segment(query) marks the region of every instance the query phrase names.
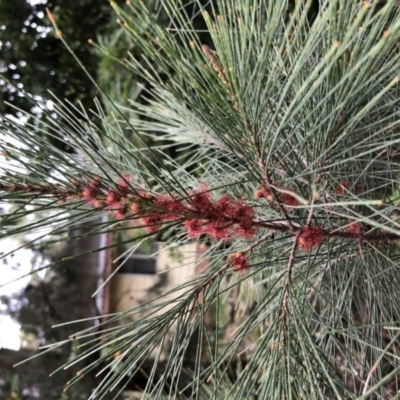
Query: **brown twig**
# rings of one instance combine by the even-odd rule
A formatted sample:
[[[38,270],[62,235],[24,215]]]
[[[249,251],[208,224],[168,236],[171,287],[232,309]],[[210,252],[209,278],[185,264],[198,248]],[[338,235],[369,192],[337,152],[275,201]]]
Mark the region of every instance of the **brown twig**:
[[[269,239],[274,236],[275,232],[274,231],[270,231],[272,232],[269,232],[256,241],[251,244],[245,251],[244,249],[244,253],[249,252],[251,253],[255,247],[256,247]]]
[[[289,223],[287,220],[280,220],[276,221],[270,220],[262,221],[264,220],[254,220],[254,224],[255,226],[264,228],[269,229],[273,231],[280,232],[295,232],[299,231],[304,227],[300,224],[292,222],[293,230],[291,230]]]
[[[207,45],[202,45],[202,49],[204,53],[210,62],[211,65],[217,74],[224,86],[228,88],[228,92],[231,100],[236,110],[238,110],[239,106],[234,96],[229,89],[229,81],[225,73],[224,69],[221,65],[214,53]]]
[[[272,184],[271,180],[268,174],[266,174],[264,170],[263,173],[263,178],[267,185],[270,190],[272,197],[280,212],[286,220],[288,223],[290,232],[295,232],[295,228],[285,208],[281,203],[274,187],[271,186]],[[262,167],[261,165],[260,168]]]

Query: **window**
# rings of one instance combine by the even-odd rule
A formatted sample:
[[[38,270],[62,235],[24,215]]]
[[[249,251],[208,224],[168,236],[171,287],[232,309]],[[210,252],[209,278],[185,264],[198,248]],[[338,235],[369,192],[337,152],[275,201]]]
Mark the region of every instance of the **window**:
[[[126,273],[147,274],[156,274],[156,258],[149,257],[147,254],[136,252],[130,257],[118,271],[118,273]]]

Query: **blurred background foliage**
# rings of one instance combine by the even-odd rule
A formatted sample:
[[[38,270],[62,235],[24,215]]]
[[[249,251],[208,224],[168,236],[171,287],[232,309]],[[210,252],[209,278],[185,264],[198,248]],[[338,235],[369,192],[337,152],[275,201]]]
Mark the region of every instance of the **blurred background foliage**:
[[[3,102],[9,102],[24,110],[30,110],[35,114],[40,113],[23,93],[36,98],[49,99],[49,89],[59,98],[68,100],[75,104],[82,103],[86,108],[93,107],[93,97],[98,95],[96,89],[85,73],[71,56],[60,41],[51,33],[52,27],[46,15],[46,8],[50,8],[63,28],[63,32],[74,51],[85,65],[89,73],[96,78],[101,55],[88,43],[88,39],[106,33],[112,15],[108,0],[83,0],[75,3],[72,7],[70,2],[64,0],[34,1],[18,0],[10,2],[5,0],[0,2],[0,39],[1,43],[0,54],[1,76],[6,79],[1,81],[1,92],[0,113],[16,114],[16,110]]]
[[[118,82],[124,82],[120,92],[126,91],[125,102],[131,96],[136,85],[124,70],[88,42],[89,38],[109,43],[114,51],[119,50],[119,56],[129,48],[128,43],[118,40],[122,33],[108,0],[84,0],[72,3],[64,0],[34,1],[20,0],[0,0],[0,120],[7,114],[19,119],[22,114],[18,109],[29,112],[33,115],[29,122],[37,126],[36,134],[43,134],[40,130],[41,120],[49,116],[55,119],[62,118],[53,111],[50,101],[52,97],[48,89],[58,98],[67,100],[76,106],[80,104],[87,109],[94,107],[93,99],[100,96],[98,90],[81,67],[52,32],[52,26],[46,15],[46,7],[52,10],[61,26],[70,46],[93,78],[102,82],[114,82],[103,88],[115,99],[119,98]],[[29,285],[12,296],[2,296],[3,311],[21,325],[21,340],[24,347],[19,350],[0,349],[0,399],[87,399],[96,385],[96,378],[83,380],[68,394],[61,394],[66,381],[71,379],[82,366],[58,373],[49,380],[49,374],[65,362],[77,350],[71,346],[63,346],[59,350],[37,358],[17,369],[13,368],[14,364],[38,353],[37,347],[54,343],[71,335],[76,330],[72,324],[54,330],[52,325],[98,315],[92,295],[97,286],[98,277],[95,271],[87,271],[85,256],[58,263],[58,267],[50,270],[43,276],[33,276]],[[88,243],[76,241],[62,248],[55,244],[34,249],[32,263],[58,262],[63,258],[84,252]],[[49,135],[48,139],[64,151],[71,151],[61,140]],[[7,257],[8,264],[1,268],[11,268],[13,259]],[[115,38],[115,42],[107,42],[111,37]]]

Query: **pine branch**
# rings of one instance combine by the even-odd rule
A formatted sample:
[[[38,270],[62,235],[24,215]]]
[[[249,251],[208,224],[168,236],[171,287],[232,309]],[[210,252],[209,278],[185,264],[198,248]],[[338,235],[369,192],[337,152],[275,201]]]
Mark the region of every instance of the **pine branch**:
[[[105,214],[112,220],[94,226],[91,235],[109,230],[142,232],[130,241],[160,234],[170,246],[205,240],[209,246],[201,261],[208,265],[189,279],[121,315],[114,315],[97,326],[70,337],[80,343],[80,353],[64,367],[70,366],[109,346],[113,350],[87,366],[68,385],[97,370],[104,376],[92,398],[101,399],[109,392],[118,393],[149,359],[153,360],[145,396],[161,400],[165,394],[176,398],[183,389],[193,399],[203,392],[215,399],[348,398],[366,397],[389,398],[397,394],[398,349],[394,346],[400,313],[400,277],[398,273],[400,226],[397,216],[400,166],[397,156],[400,139],[398,64],[400,60],[400,15],[394,0],[383,2],[322,1],[314,11],[310,1],[268,2],[217,0],[205,6],[197,2],[162,2],[168,26],[161,25],[158,12],[137,0],[131,0],[125,8],[112,3],[125,36],[137,47],[119,63],[145,82],[142,98],[120,107],[110,103],[107,115],[100,106],[89,112],[55,100],[55,109],[66,123],[49,119],[42,127],[73,148],[74,154],[67,156],[35,135],[36,124],[21,125],[5,118],[1,128],[0,148],[9,164],[0,166],[0,188],[2,201],[16,209],[1,219],[0,237],[9,237],[47,228],[50,234],[64,236],[69,226]],[[184,360],[194,342],[195,348],[189,381],[183,383]],[[192,16],[196,14],[207,28],[206,38],[198,31]],[[37,211],[41,213],[38,221],[14,225]],[[228,307],[234,305],[234,326],[225,321]],[[228,378],[238,359],[241,364],[232,382]],[[88,113],[99,120],[98,126],[91,122]],[[55,26],[57,36],[64,41],[60,28]],[[189,257],[180,268],[187,268]]]

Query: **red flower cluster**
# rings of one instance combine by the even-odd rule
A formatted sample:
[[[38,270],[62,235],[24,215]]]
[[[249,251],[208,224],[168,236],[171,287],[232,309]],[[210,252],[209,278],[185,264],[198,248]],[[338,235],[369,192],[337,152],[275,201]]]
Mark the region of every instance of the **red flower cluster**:
[[[123,219],[131,210],[130,200],[127,198],[129,191],[129,178],[121,179],[118,180],[115,188],[109,190],[105,193],[101,188],[101,178],[95,178],[90,181],[88,185],[84,186],[81,192],[81,195],[88,205],[98,208],[108,208],[116,218]]]
[[[236,254],[228,256],[228,262],[229,266],[233,267],[234,270],[237,271],[244,273],[248,273],[249,269],[249,265],[248,258],[244,256],[242,252],[237,252]]]
[[[141,222],[146,228],[147,232],[152,233],[160,229],[162,224],[172,221],[181,221],[191,237],[207,234],[217,239],[227,239],[235,233],[243,237],[249,237],[255,234],[256,229],[253,223],[254,212],[252,207],[246,205],[243,201],[231,199],[228,195],[223,195],[217,202],[212,199],[211,194],[206,186],[192,192],[190,199],[177,199],[171,195],[165,195],[157,197],[151,194],[139,191],[134,194],[129,194],[129,178],[120,179],[113,189],[101,188],[101,178],[91,179],[88,184],[83,185],[79,183],[74,184],[77,189],[78,198],[84,199],[87,204],[99,208],[105,208],[111,211],[114,217],[121,219],[131,215],[141,218]]]
[[[254,195],[256,199],[266,198],[267,200],[272,201],[273,199],[272,192],[271,194],[271,189],[266,186],[268,185],[263,184],[262,183],[256,191]],[[288,193],[277,193],[278,200],[283,204],[289,206],[297,206],[300,204],[298,200],[293,196]],[[287,190],[294,193],[295,192],[291,187]],[[279,187],[279,184],[275,183],[273,185]]]
[[[204,234],[208,234],[213,237],[219,239],[227,239],[234,233],[244,237],[249,237],[255,234],[256,229],[253,225],[254,212],[252,208],[241,201],[231,199],[228,195],[224,195],[217,201],[213,201],[210,193],[206,187],[202,187],[201,189],[193,192],[191,197],[185,202],[172,199],[168,199],[166,203],[163,198],[159,198],[159,205],[171,211],[170,213],[164,213],[161,217],[163,222],[180,217],[185,216],[184,225],[188,232],[190,237],[195,237]]]
[[[99,190],[99,181],[97,180],[91,180],[88,186],[84,187],[81,193],[83,198],[87,203],[89,205],[93,206],[96,200]]]
[[[345,190],[348,189],[350,184],[349,183],[346,179],[339,184],[336,185],[336,193],[339,195],[343,195],[345,194]]]
[[[282,204],[289,206],[297,206],[300,204],[298,200],[294,197],[291,195],[287,193],[284,193],[279,195],[279,198]],[[294,192],[293,190],[290,191]]]
[[[35,194],[39,196],[51,196],[61,203],[69,201],[84,201],[88,206],[110,211],[115,218],[135,220],[150,233],[157,232],[163,224],[170,222],[181,224],[187,230],[189,237],[193,238],[206,234],[216,239],[226,240],[236,235],[247,239],[255,234],[258,226],[264,228],[298,235],[298,245],[301,250],[307,251],[321,244],[325,238],[335,235],[336,229],[332,232],[325,231],[317,225],[312,226],[286,225],[287,229],[278,221],[275,226],[274,221],[255,221],[255,214],[253,208],[240,199],[233,199],[226,194],[217,199],[213,198],[209,188],[203,185],[198,189],[191,192],[189,198],[178,198],[173,195],[156,195],[140,190],[135,190],[130,183],[129,177],[119,179],[112,186],[106,185],[101,177],[94,177],[88,181],[84,182],[72,179],[71,185],[67,186],[60,183],[45,183],[41,184],[23,183],[0,183],[0,191]],[[353,240],[368,239],[368,233],[363,231],[362,223],[350,219],[347,226],[342,226],[336,236],[346,237]],[[228,257],[227,265],[237,271],[247,272],[249,268],[248,253],[238,252]],[[285,206],[297,206],[300,202],[294,197],[295,193],[293,189],[288,189],[286,193],[276,192],[279,202]],[[272,201],[274,197],[270,187],[265,184],[261,184],[255,193],[255,198]],[[337,195],[344,195],[350,186],[349,181],[342,181],[335,187]],[[362,186],[357,184],[354,191],[362,191]],[[265,239],[260,239],[255,245],[262,243]],[[280,185],[273,183],[276,188]],[[274,208],[274,203],[269,206]]]
[[[360,235],[361,231],[361,224],[358,222],[354,223],[353,223],[347,228],[347,232],[355,236],[356,236]]]
[[[270,201],[274,200],[271,192],[267,187],[265,184],[261,184],[257,189],[254,194],[254,197],[257,199],[265,198]]]
[[[151,233],[158,231],[163,223],[170,221],[182,219],[184,218],[184,214],[187,213],[187,209],[184,204],[183,200],[178,200],[171,196],[161,196],[157,198],[154,196],[151,200],[152,205],[154,208],[149,209],[146,214],[142,219],[143,226],[146,226],[146,232]]]
[[[249,237],[255,234],[256,229],[253,223],[254,212],[253,208],[245,204],[243,201],[231,199],[228,195],[224,195],[216,202],[212,200],[211,194],[206,187],[202,187],[200,191],[195,191],[192,196],[188,201],[188,214],[197,217],[186,220],[184,224],[191,237],[195,237],[202,234],[206,233],[215,238],[220,239],[228,239],[231,235],[235,233],[243,237]]]
[[[316,246],[320,244],[324,239],[324,234],[322,230],[319,226],[307,226],[302,229],[298,239],[299,246],[302,250],[307,251]]]

